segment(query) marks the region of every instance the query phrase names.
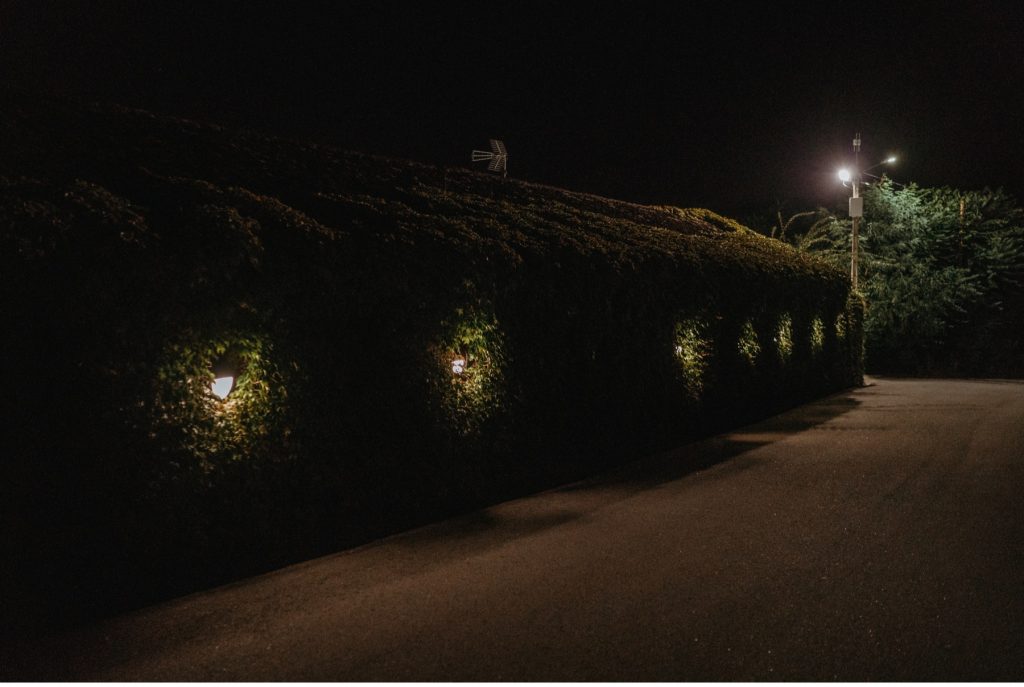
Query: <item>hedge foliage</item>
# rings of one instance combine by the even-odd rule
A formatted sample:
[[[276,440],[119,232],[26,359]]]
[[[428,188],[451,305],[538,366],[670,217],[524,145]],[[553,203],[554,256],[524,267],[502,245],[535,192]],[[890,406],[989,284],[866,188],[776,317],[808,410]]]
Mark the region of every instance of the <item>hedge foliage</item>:
[[[82,607],[140,602],[352,544],[425,520],[555,483],[860,382],[862,308],[850,300],[844,272],[705,210],[640,206],[469,171],[388,160],[110,107],[9,107],[0,139],[7,153],[0,162],[0,296],[5,321],[0,342],[7,433],[3,466],[5,542],[19,563],[4,582],[17,599],[74,599]],[[210,393],[214,365],[225,357],[234,361],[235,390],[223,401]]]

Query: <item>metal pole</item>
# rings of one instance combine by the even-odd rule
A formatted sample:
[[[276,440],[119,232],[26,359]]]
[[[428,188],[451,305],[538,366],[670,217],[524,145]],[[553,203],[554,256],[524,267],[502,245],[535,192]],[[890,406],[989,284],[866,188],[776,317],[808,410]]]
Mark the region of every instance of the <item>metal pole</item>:
[[[858,233],[860,216],[852,216],[852,236],[851,259],[851,276],[852,288],[855,292],[858,288],[858,271],[859,234]],[[853,198],[859,198],[858,185],[856,181],[853,181]]]
[[[861,203],[851,200],[850,212],[852,220],[851,265],[851,283],[853,291],[858,291],[858,280],[859,226],[859,221],[863,211]],[[858,183],[860,178],[859,159],[861,144],[861,135],[858,131],[854,136],[853,144],[855,163],[852,178],[852,199],[859,199]]]

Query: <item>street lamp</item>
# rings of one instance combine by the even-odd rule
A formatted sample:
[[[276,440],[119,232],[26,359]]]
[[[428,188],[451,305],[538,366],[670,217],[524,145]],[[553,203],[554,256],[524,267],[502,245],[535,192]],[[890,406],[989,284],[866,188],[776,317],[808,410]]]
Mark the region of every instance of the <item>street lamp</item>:
[[[852,221],[851,262],[851,281],[853,290],[857,291],[858,286],[859,221],[863,214],[863,200],[859,194],[859,184],[863,175],[875,177],[867,172],[884,164],[895,162],[895,156],[891,156],[880,162],[863,170],[859,170],[859,155],[861,144],[861,133],[856,133],[853,142],[855,157],[855,164],[853,170],[843,169],[839,170],[838,175],[844,186],[849,182],[852,188],[852,195],[849,201],[849,215]]]

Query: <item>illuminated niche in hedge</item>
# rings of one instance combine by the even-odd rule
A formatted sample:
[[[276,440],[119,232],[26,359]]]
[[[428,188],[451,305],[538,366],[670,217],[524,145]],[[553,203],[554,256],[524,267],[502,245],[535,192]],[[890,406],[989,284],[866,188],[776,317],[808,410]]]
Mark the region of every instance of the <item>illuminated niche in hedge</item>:
[[[436,346],[436,367],[441,409],[447,418],[450,428],[461,434],[474,433],[484,421],[500,410],[505,400],[505,378],[506,348],[503,336],[495,318],[491,314],[458,309],[454,316],[443,322],[441,339]]]
[[[844,313],[837,314],[835,325],[835,330],[836,336],[839,341],[844,341],[846,337],[847,331],[846,322]]]
[[[713,347],[713,343],[709,335],[707,323],[697,319],[689,319],[674,324],[674,354],[688,395],[695,399],[699,398],[703,392]]]
[[[811,350],[813,354],[819,354],[823,350],[825,337],[825,328],[823,320],[819,317],[816,317],[812,320],[810,332],[810,338]]]
[[[741,329],[737,344],[738,351],[740,355],[745,361],[751,365],[755,364],[761,351],[761,347],[758,338],[757,333],[751,320],[746,320]]]
[[[778,323],[774,340],[776,344],[779,357],[782,362],[787,362],[792,355],[793,347],[792,317],[787,313],[781,316]]]
[[[284,440],[290,432],[284,421],[287,395],[278,365],[274,363],[273,347],[264,337],[252,334],[226,334],[216,337],[202,338],[190,335],[168,346],[157,372],[153,437],[165,451],[181,452],[207,474],[220,465],[244,460],[265,454]]]

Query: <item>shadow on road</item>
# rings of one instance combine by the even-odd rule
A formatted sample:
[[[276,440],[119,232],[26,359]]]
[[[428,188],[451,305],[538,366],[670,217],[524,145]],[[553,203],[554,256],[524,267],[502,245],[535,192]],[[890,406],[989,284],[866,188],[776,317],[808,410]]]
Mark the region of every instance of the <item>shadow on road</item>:
[[[490,508],[454,518],[436,526],[429,526],[408,532],[397,537],[392,543],[411,548],[427,544],[441,537],[447,546],[455,545],[458,549],[457,540],[469,541],[485,533],[495,544],[532,535],[567,523],[580,518],[583,514],[577,511],[562,509],[550,509],[529,514],[521,513],[513,517],[497,513],[498,508]],[[496,532],[501,535],[495,539]]]
[[[331,585],[351,593],[380,584],[380,570],[386,570],[391,581],[422,574],[454,561],[497,550],[510,542],[536,536],[557,528],[588,522],[594,512],[645,491],[717,465],[728,464],[728,470],[714,473],[720,479],[757,466],[761,461],[749,455],[757,449],[819,427],[856,408],[862,403],[849,391],[801,406],[748,426],[687,444],[626,464],[593,477],[398,534],[365,545],[222,586],[217,593],[242,600],[255,579],[259,585],[286,584],[291,590],[296,586],[287,582],[310,574],[323,576],[322,570],[330,570]],[[63,640],[57,637],[37,645],[28,640],[0,651],[1,676],[51,674],[58,668],[42,658],[44,654],[60,655]],[[106,632],[123,631],[129,633],[153,613],[161,613],[161,607],[183,602],[178,599],[101,623]],[[359,551],[361,563],[347,563],[344,558]],[[69,641],[88,641],[89,632]],[[321,566],[327,559],[334,561],[328,569]],[[184,603],[196,603],[197,596]]]
[[[818,427],[860,406],[861,401],[855,398],[852,390],[801,406],[739,429],[721,434],[635,461],[607,473],[558,489],[563,492],[597,489],[621,488],[630,492],[655,487],[728,461],[733,461],[758,448]],[[736,471],[753,466],[751,461],[743,461],[735,465]]]
[[[691,443],[622,465],[599,475],[420,528],[388,539],[389,546],[397,545],[410,552],[416,551],[403,573],[419,572],[454,558],[481,553],[509,541],[587,518],[588,513],[634,495],[717,465],[728,463],[729,469],[724,476],[755,467],[759,461],[745,456],[756,449],[819,427],[857,408],[861,404],[852,391],[846,391],[790,410],[748,426]],[[434,552],[431,556],[421,556],[426,551]]]
[[[629,463],[603,474],[395,535],[376,542],[222,586],[209,597],[207,593],[176,600],[104,621],[91,630],[54,636],[42,642],[24,641],[0,649],[0,673],[4,679],[76,674],[71,658],[103,654],[113,644],[133,644],[141,627],[150,626],[153,618],[175,615],[168,607],[184,604],[183,617],[190,618],[207,603],[229,605],[238,616],[256,613],[262,598],[273,590],[287,589],[291,605],[314,604],[313,595],[355,595],[380,585],[382,569],[390,583],[424,574],[443,565],[500,550],[504,545],[566,526],[587,523],[595,512],[648,490],[717,465],[728,464],[728,470],[714,473],[720,479],[757,466],[762,462],[749,454],[759,448],[818,428],[862,404],[851,391],[819,400],[745,427],[688,444]],[[175,645],[169,635],[161,640]]]

